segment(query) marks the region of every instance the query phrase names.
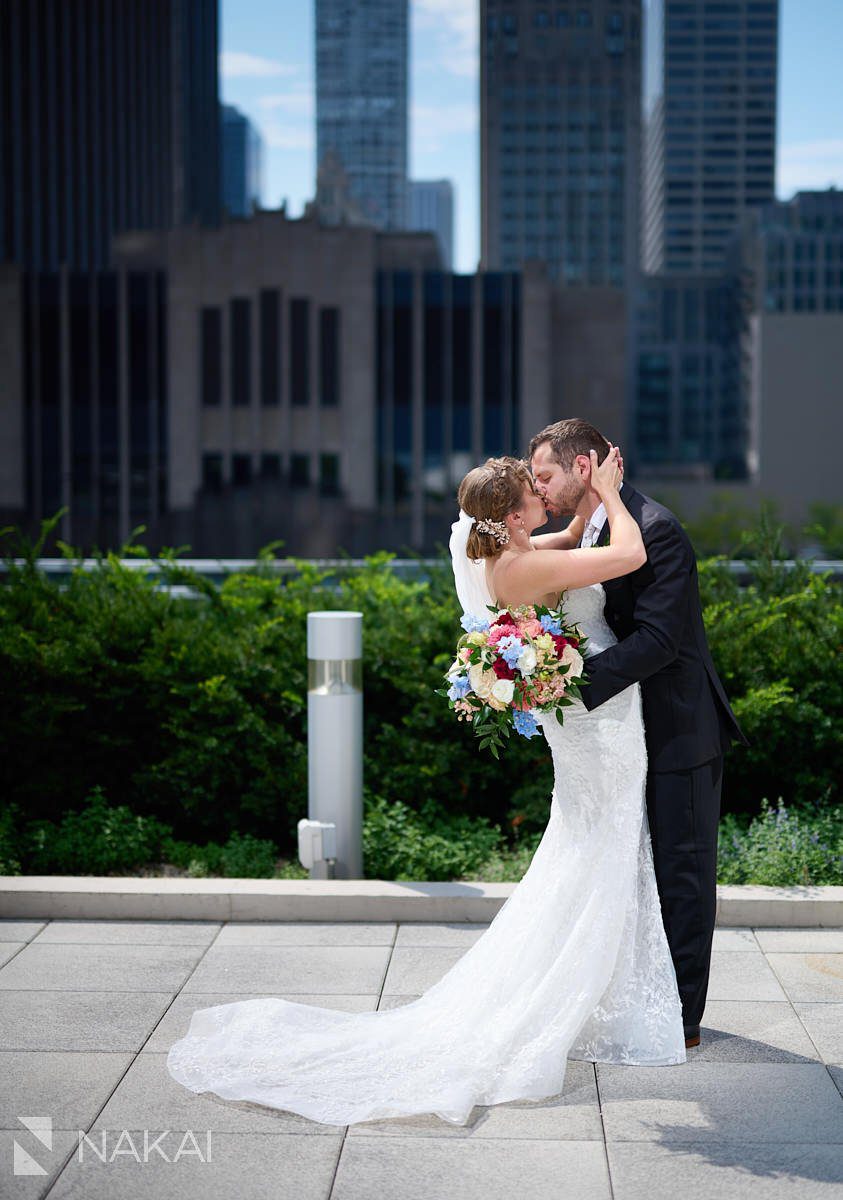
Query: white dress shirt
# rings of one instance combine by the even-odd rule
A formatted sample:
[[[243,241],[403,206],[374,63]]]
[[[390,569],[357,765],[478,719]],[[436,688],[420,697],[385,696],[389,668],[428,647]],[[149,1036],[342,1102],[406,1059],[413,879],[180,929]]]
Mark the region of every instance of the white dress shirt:
[[[580,546],[585,547],[591,547],[596,541],[607,519],[607,515],[605,505],[601,502],[586,523],[581,540]]]

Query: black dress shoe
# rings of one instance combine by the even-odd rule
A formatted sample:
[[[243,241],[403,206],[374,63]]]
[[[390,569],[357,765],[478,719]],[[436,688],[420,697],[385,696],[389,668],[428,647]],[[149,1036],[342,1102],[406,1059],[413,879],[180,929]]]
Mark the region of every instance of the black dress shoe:
[[[700,1028],[698,1024],[695,1026],[684,1026],[685,1044],[686,1048],[692,1048],[700,1045]]]

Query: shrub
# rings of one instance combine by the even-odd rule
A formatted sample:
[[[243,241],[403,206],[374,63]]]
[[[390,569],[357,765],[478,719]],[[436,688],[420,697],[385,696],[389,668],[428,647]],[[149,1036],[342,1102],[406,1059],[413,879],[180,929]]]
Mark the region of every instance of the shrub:
[[[400,880],[451,880],[476,870],[501,845],[500,827],[491,827],[485,818],[472,819],[464,815],[451,815],[435,811],[428,804],[419,814],[400,801],[389,801],[374,795],[367,804],[363,830],[364,877]]]
[[[163,837],[168,833],[168,827],[154,818],[132,813],[126,805],[109,806],[101,788],[95,788],[81,811],[69,810],[57,824],[44,819],[30,822],[26,827],[23,843],[23,855],[27,864],[27,872],[33,874],[69,874],[102,875],[114,872],[127,872],[144,865],[158,857]]]
[[[281,856],[295,854],[297,821],[307,813],[306,616],[311,609],[355,609],[363,612],[365,773],[370,820],[380,826],[387,850],[370,849],[371,873],[391,877],[425,870],[419,848],[431,832],[449,841],[457,817],[500,832],[505,849],[542,832],[547,820],[552,782],[550,758],[539,739],[512,738],[500,763],[479,750],[473,732],[455,719],[435,690],[452,658],[460,622],[450,563],[443,557],[420,579],[396,577],[388,554],[373,555],[359,570],[347,566],[330,574],[302,561],[297,575],[280,578],[272,568],[273,546],[265,548],[254,567],[215,583],[186,568],[166,547],[158,556],[164,583],[189,585],[200,599],[169,595],[156,580],[120,562],[147,549],[128,543],[116,554],[99,555],[94,571],[81,570],[70,547],[62,549],[74,567],[63,587],[52,583],[35,566],[40,547],[17,538],[0,591],[0,725],[7,743],[0,754],[0,790],[7,808],[59,827],[66,809],[79,809],[98,790],[133,813],[170,826],[174,840],[207,847],[192,870],[225,871],[223,852],[233,831],[272,844]],[[742,542],[753,572],[750,587],[740,589],[721,558],[699,563],[706,626],[715,662],[753,745],[730,753],[724,785],[724,811],[757,812],[763,796],[783,795],[789,803],[833,803],[843,769],[843,744],[837,733],[843,716],[841,587],[801,565],[789,571],[776,564],[781,532],[767,516]],[[467,859],[432,840],[430,878],[476,869],[477,854]],[[0,824],[0,859],[21,860],[9,850],[8,824]],[[398,832],[402,824],[410,843],[404,859]]]
[[[759,815],[746,824],[734,815],[729,815],[721,822],[718,856],[718,881],[723,884],[760,884],[778,886],[843,884],[843,815],[838,808],[817,812],[788,808],[779,801],[774,810],[764,798]]]

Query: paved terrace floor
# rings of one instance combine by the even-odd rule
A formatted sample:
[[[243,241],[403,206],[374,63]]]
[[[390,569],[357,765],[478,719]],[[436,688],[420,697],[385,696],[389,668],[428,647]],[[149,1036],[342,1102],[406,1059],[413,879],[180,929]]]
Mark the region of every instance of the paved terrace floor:
[[[843,929],[717,929],[702,1044],[681,1067],[645,1068],[570,1063],[561,1096],[476,1109],[463,1129],[429,1117],[363,1123],[344,1129],[258,1106],[194,1095],[173,1082],[166,1071],[166,1049],[185,1032],[194,1008],[270,994],[356,1012],[383,1009],[411,1000],[436,981],[486,928],[479,924],[0,920],[0,1196],[124,1200],[373,1200],[650,1200],[678,1196],[692,1200],[810,1200],[843,1196]],[[143,1158],[143,1131],[164,1150],[139,1164],[130,1152],[124,1129]],[[211,1162],[176,1152],[190,1129],[204,1158],[210,1130]],[[41,1116],[52,1123],[51,1150],[22,1121]],[[87,1150],[78,1162],[78,1129],[106,1153],[106,1163]],[[21,1163],[27,1156],[47,1174],[14,1174],[14,1141]]]

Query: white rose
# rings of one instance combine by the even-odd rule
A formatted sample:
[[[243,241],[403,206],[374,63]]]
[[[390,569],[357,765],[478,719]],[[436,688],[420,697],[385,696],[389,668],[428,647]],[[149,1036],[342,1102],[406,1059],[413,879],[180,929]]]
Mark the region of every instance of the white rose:
[[[523,676],[530,676],[534,671],[537,664],[537,658],[535,650],[531,644],[527,644],[517,660],[517,667]]]
[[[461,660],[456,659],[449,668],[446,674],[447,678],[454,679],[462,673],[465,665]]]
[[[506,679],[498,679],[492,688],[492,695],[498,700],[508,706],[512,700],[514,693],[514,681]]]
[[[578,650],[568,643],[565,647],[561,656],[561,662],[566,665],[570,665],[570,670],[565,673],[565,679],[577,678],[582,676],[583,666],[583,660]]]
[[[495,685],[498,681],[494,672],[490,669],[484,669],[481,664],[473,664],[469,670],[469,678],[472,689],[477,696],[491,707],[500,711],[507,706],[497,698],[493,691]]]

